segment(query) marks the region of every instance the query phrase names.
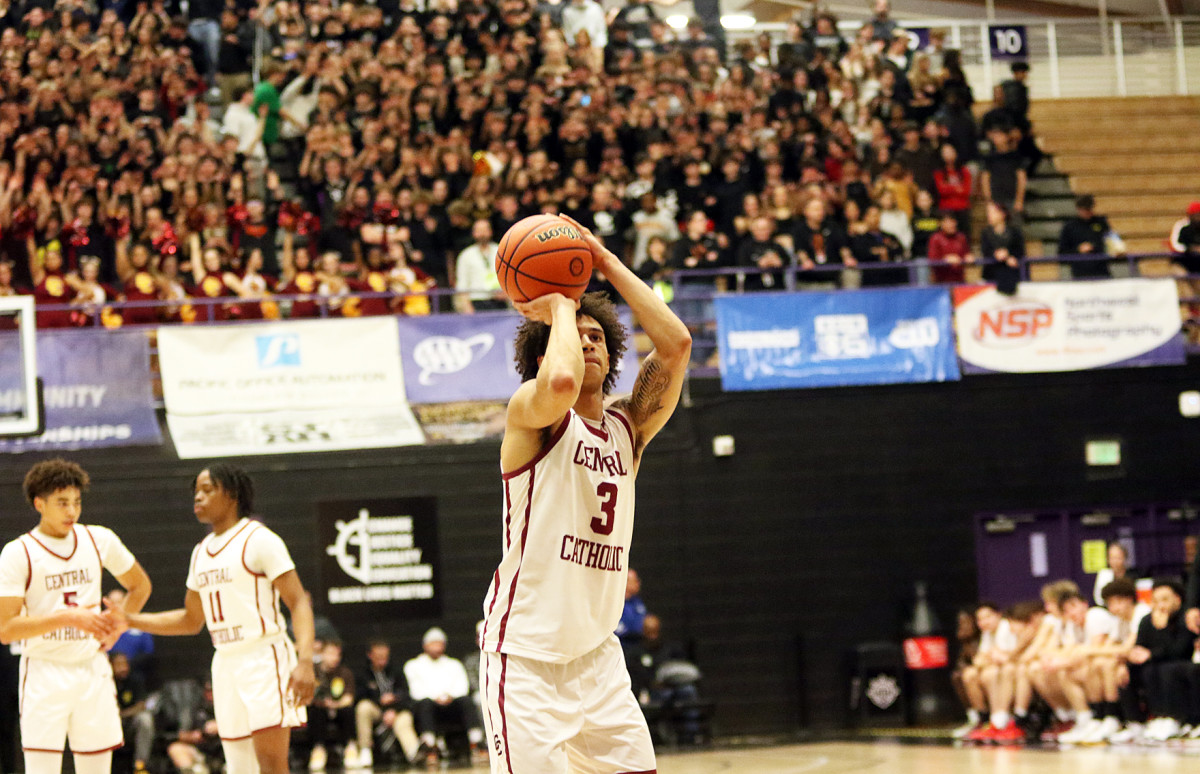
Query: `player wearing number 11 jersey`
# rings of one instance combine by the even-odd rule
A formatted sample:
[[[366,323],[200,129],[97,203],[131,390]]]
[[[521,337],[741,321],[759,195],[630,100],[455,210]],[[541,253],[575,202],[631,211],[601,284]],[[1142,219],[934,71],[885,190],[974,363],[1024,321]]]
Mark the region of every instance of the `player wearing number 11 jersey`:
[[[313,649],[313,617],[310,603],[283,540],[260,522],[252,519],[254,487],[246,472],[226,463],[216,463],[201,471],[194,481],[193,509],[197,519],[213,529],[192,551],[183,608],[171,611],[127,616],[129,625],[152,634],[171,635],[196,634],[206,624],[216,651],[211,665],[215,716],[229,774],[287,774],[290,729],[302,725],[314,692]],[[296,642],[289,640],[279,608],[281,599],[290,609]]]
[[[668,420],[678,402],[692,342],[686,327],[659,297],[586,230],[574,221],[591,249],[594,269],[602,272],[631,307],[655,347],[641,367],[631,396],[615,401],[606,397],[613,386],[627,335],[612,304],[600,294],[586,294],[579,303],[555,293],[515,305],[525,318],[515,342],[517,366],[524,382],[509,402],[501,454],[504,501],[503,556],[485,598],[480,681],[492,774],[566,774],[567,770],[601,774],[644,774],[657,770],[646,721],[634,696],[615,630],[623,607],[634,512],[634,483],[644,447]]]

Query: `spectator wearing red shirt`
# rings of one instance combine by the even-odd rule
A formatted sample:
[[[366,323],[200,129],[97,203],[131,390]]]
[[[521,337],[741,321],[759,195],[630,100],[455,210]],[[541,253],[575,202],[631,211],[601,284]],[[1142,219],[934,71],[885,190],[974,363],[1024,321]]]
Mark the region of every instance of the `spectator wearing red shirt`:
[[[158,300],[159,296],[158,282],[154,270],[150,248],[144,243],[140,242],[130,247],[130,238],[126,237],[117,244],[117,274],[122,283],[122,301],[145,301]],[[137,306],[124,308],[122,315],[125,322],[131,324],[147,324],[159,322],[159,309],[154,306]]]
[[[970,215],[972,184],[972,175],[967,167],[959,163],[957,150],[951,143],[945,143],[941,148],[942,166],[933,173],[939,209],[953,214],[958,222],[958,230],[964,234],[970,231]]]
[[[69,277],[63,271],[63,257],[60,244],[56,241],[51,241],[46,247],[30,251],[30,273],[35,283],[33,295],[38,306],[68,304],[74,297]],[[72,324],[70,310],[37,311],[37,328],[55,328],[68,327]]]
[[[953,284],[962,283],[965,278],[965,264],[973,261],[967,236],[959,230],[957,214],[944,210],[941,216],[939,230],[929,238],[928,257],[931,262],[937,262],[932,267],[932,278],[935,283],[944,284]]]
[[[282,257],[283,269],[279,291],[280,295],[294,295],[302,297],[292,300],[289,317],[294,318],[311,318],[320,316],[319,304],[311,298],[316,293],[319,281],[316,274],[312,269],[311,255],[307,246],[295,246],[295,235],[290,231],[284,232]]]

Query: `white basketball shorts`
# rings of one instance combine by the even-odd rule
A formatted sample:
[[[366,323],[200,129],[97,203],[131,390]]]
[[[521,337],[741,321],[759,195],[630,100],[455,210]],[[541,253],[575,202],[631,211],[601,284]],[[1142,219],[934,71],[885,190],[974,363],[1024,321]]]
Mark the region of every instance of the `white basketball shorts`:
[[[480,668],[480,685],[492,774],[625,774],[653,774],[656,770],[655,754],[645,718],[632,690],[619,640],[613,635],[593,651],[567,664],[553,664],[506,654],[484,653]]]
[[[87,755],[110,751],[123,746],[123,736],[111,666],[105,653],[98,652],[91,660],[75,663],[60,663],[42,659],[23,657],[20,662],[20,722],[23,749],[28,752],[48,752],[61,754],[67,739],[74,754]]]
[[[297,663],[296,651],[290,640],[282,637],[244,650],[215,652],[212,663],[212,676],[215,717],[222,740],[233,741],[248,738],[256,732],[273,728],[302,726],[306,720],[306,708],[294,706],[287,694],[289,677]]]

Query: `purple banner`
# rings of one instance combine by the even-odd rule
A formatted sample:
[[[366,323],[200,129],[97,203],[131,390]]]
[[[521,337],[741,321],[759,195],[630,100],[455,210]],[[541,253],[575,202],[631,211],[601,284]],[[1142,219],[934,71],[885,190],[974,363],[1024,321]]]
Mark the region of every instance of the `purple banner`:
[[[30,451],[75,450],[137,445],[159,445],[162,439],[154,408],[150,376],[149,345],[145,331],[87,330],[41,331],[37,336],[38,375],[43,380],[47,430],[41,436],[0,440],[0,452],[17,453]],[[15,351],[15,343],[0,337],[0,364],[8,362]],[[0,397],[6,400],[13,396],[13,390],[0,390]],[[11,342],[13,353],[7,351]]]
[[[399,318],[401,352],[406,390],[410,404],[508,400],[522,382],[515,369],[513,342],[515,332],[521,320],[520,315],[511,312],[485,313],[470,315],[439,315]],[[632,338],[632,320],[628,310],[621,309],[621,319],[631,334],[615,393],[631,391],[638,365]]]

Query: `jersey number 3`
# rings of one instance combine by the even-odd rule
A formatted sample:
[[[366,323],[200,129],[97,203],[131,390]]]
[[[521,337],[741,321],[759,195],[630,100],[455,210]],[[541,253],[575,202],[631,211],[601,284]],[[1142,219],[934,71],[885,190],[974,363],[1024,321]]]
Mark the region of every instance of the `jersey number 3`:
[[[597,488],[597,496],[602,498],[600,509],[602,516],[593,517],[590,524],[592,531],[600,535],[610,535],[614,530],[616,502],[618,491],[617,485],[611,482],[601,482]]]

